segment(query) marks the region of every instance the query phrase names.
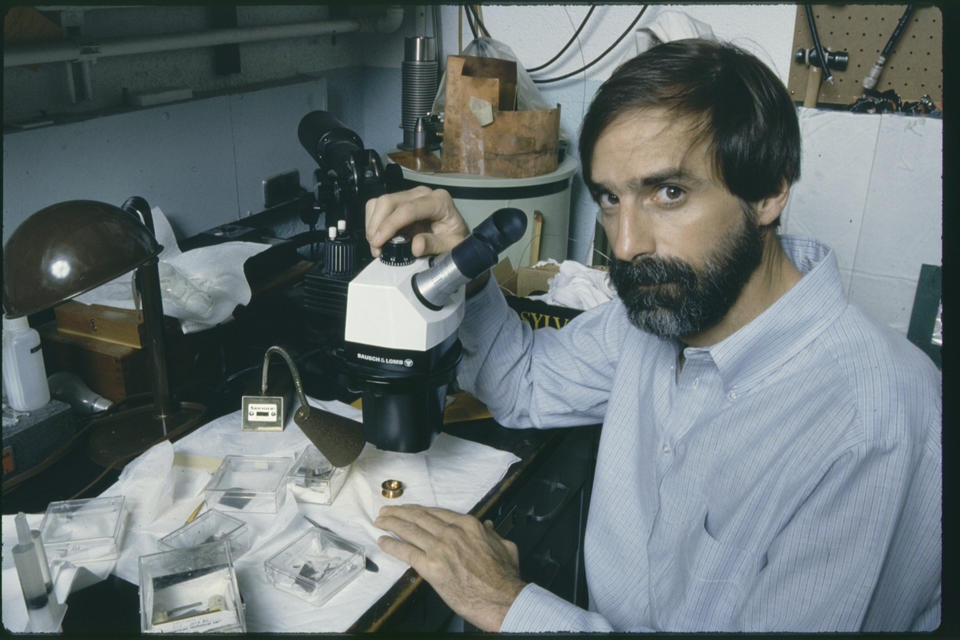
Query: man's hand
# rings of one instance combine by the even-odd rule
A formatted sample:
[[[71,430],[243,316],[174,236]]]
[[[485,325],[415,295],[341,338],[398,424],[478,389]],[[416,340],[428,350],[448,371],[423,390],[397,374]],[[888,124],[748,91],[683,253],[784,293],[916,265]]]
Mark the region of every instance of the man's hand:
[[[403,230],[411,239],[411,249],[414,256],[437,255],[449,251],[469,235],[469,229],[454,205],[449,193],[443,189],[432,190],[423,185],[410,190],[384,195],[367,201],[365,211],[365,226],[366,236],[374,256],[379,255],[382,245]]]
[[[482,523],[476,518],[444,509],[414,505],[384,506],[374,524],[399,536],[401,540],[382,535],[377,541],[382,550],[408,563],[429,583],[452,610],[481,630],[498,631],[509,608],[525,584],[519,577],[518,546],[496,534],[490,521]]]

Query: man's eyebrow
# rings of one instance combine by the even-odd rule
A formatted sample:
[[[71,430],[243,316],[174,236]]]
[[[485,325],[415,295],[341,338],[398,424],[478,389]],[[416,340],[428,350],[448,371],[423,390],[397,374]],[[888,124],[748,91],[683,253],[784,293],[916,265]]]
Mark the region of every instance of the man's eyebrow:
[[[682,181],[696,183],[702,182],[702,180],[690,172],[678,167],[679,168],[668,169],[659,173],[649,175],[631,180],[628,184],[630,188],[635,189],[641,187],[655,186],[662,183],[672,181]]]
[[[677,167],[664,170],[658,173],[632,179],[627,182],[627,187],[632,190],[637,190],[662,184],[666,182],[674,181],[678,181],[694,185],[700,184],[704,182],[703,178],[697,176],[681,167]],[[587,186],[592,195],[598,194],[602,192],[610,191],[610,189],[603,181],[585,180]]]

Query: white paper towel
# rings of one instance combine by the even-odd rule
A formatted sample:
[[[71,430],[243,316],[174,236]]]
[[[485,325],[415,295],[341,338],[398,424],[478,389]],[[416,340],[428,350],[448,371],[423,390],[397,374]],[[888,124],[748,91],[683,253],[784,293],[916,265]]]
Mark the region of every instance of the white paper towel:
[[[298,504],[288,489],[282,506],[276,514],[230,514],[246,522],[255,536],[252,548],[235,562],[239,585],[244,596],[247,627],[249,632],[296,632],[329,633],[343,632],[402,576],[409,566],[382,552],[375,542],[384,532],[372,525],[381,504],[387,501],[380,495],[380,483],[389,477],[405,483],[404,495],[390,504],[413,502],[442,507],[463,513],[473,508],[518,459],[514,454],[441,433],[427,452],[412,454],[387,453],[367,444],[351,468],[344,485],[332,505]],[[160,551],[158,540],[181,526],[203,499],[203,490],[218,459],[229,454],[290,457],[291,462],[310,442],[294,423],[281,433],[242,432],[239,410],[213,421],[173,444],[173,465],[168,467],[170,445],[158,445],[130,463],[108,492],[126,495],[135,505],[114,573],[133,584],[138,583],[138,557]],[[308,516],[364,548],[367,555],[379,565],[379,572],[365,572],[320,608],[273,587],[265,573],[263,563],[312,527],[300,514]],[[3,516],[3,624],[12,631],[22,631],[27,619],[9,550],[16,538],[13,516]],[[164,482],[170,483],[171,506],[164,509],[148,509],[142,496],[168,494],[157,487]],[[311,404],[359,421],[361,411],[342,403],[310,400]],[[38,525],[41,515],[30,515],[29,522]],[[164,481],[151,481],[150,472]],[[16,607],[22,609],[22,622]]]
[[[270,247],[266,244],[246,242],[228,242],[181,252],[169,221],[159,207],[152,207],[156,239],[163,246],[158,265],[164,314],[179,319],[185,334],[209,328],[230,319],[236,306],[248,304],[252,294],[243,269],[246,260]],[[129,309],[135,309],[132,285],[133,273],[126,274],[74,299],[80,302]]]
[[[554,259],[539,262],[537,266],[547,264],[559,264],[559,272],[548,280],[548,290],[546,294],[528,296],[533,300],[540,300],[548,304],[575,309],[586,310],[610,300],[616,296],[616,290],[612,285],[607,271],[592,268],[573,260],[565,260],[559,263]]]

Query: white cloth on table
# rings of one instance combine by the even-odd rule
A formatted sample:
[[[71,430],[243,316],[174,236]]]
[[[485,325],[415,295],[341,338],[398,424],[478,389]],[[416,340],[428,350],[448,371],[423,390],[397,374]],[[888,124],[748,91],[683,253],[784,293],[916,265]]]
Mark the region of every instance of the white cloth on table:
[[[387,501],[380,494],[380,483],[389,477],[405,482],[404,494],[390,504],[410,502],[438,506],[464,513],[473,508],[519,458],[509,452],[441,433],[427,452],[409,454],[381,451],[368,443],[353,465],[339,494],[331,505],[297,503],[288,488],[278,513],[262,514],[229,513],[246,522],[253,534],[253,547],[234,562],[244,603],[247,629],[252,632],[344,632],[402,576],[408,565],[380,551],[375,540],[385,533],[372,525],[380,506]],[[175,443],[161,443],[127,465],[117,482],[103,493],[125,495],[130,514],[117,565],[93,579],[104,579],[111,572],[137,585],[139,556],[161,551],[158,540],[181,526],[203,499],[203,491],[218,461],[228,454],[289,457],[291,462],[310,442],[292,421],[283,432],[242,432],[239,410],[214,420]],[[379,572],[365,572],[319,608],[273,587],[264,572],[264,561],[313,527],[298,514],[305,514],[364,548],[365,553],[379,565]],[[3,624],[13,632],[25,628],[26,614],[9,551],[16,538],[12,515],[3,517]],[[342,403],[311,401],[311,405],[359,420],[361,411]],[[39,527],[40,514],[28,516],[32,526]],[[23,609],[21,624],[16,605]]]

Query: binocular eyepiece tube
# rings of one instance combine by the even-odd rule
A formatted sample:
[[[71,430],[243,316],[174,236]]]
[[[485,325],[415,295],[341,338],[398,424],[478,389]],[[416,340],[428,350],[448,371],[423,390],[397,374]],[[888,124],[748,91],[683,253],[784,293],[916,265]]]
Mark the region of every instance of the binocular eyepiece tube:
[[[416,274],[412,280],[412,287],[418,299],[427,307],[433,310],[439,310],[459,288],[496,264],[502,251],[522,237],[527,227],[527,218],[523,211],[515,208],[503,208],[496,211],[476,227],[472,234],[447,253],[434,258],[429,268]]]

